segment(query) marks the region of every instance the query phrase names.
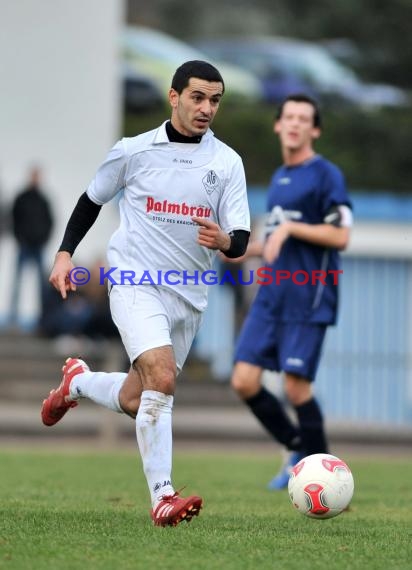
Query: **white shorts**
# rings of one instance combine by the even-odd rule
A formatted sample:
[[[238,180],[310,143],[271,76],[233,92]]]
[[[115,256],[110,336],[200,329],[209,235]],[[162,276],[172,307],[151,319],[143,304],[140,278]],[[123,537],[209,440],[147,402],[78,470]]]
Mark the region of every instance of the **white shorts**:
[[[118,329],[131,363],[146,350],[168,345],[173,347],[177,369],[181,371],[202,320],[202,313],[195,308],[181,297],[168,288],[148,285],[134,286],[117,285],[112,288],[109,295],[111,312],[113,320]]]

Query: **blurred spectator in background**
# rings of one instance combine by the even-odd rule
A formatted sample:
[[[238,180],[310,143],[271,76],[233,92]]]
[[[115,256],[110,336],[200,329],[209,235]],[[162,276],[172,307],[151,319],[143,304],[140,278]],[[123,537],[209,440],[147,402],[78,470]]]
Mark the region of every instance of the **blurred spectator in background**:
[[[13,326],[18,324],[18,307],[22,281],[23,270],[25,266],[31,264],[35,267],[38,277],[38,289],[40,297],[40,312],[42,312],[47,279],[43,259],[43,250],[49,239],[53,228],[53,216],[49,202],[41,187],[42,180],[41,171],[37,166],[30,170],[27,184],[14,200],[11,210],[11,217],[12,231],[18,247],[10,308],[9,323]]]
[[[64,344],[72,346],[82,346],[79,342],[84,336],[97,341],[112,338],[120,339],[117,328],[114,324],[111,316],[107,289],[106,285],[100,283],[100,269],[105,270],[105,261],[99,258],[89,267],[90,279],[86,284],[78,287],[78,294],[63,300],[59,292],[50,286],[46,290],[43,311],[40,322],[40,330],[43,335],[52,338],[59,338],[64,340]]]

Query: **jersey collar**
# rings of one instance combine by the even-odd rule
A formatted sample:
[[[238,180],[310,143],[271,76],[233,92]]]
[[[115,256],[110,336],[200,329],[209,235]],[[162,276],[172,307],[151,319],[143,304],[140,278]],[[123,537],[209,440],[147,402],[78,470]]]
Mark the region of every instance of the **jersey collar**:
[[[165,121],[156,129],[153,144],[163,144],[168,143],[170,142],[167,135],[166,128],[166,123],[169,121]],[[198,144],[202,144],[203,140],[206,140],[215,135],[214,134],[213,131],[209,128],[203,136],[201,142]]]

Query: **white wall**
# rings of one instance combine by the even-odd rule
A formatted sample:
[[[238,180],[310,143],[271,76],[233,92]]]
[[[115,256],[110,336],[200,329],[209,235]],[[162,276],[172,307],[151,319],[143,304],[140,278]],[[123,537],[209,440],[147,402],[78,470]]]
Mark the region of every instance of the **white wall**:
[[[9,203],[19,187],[24,184],[28,166],[39,163],[44,169],[46,186],[56,216],[56,228],[48,248],[47,262],[51,264],[54,253],[61,239],[66,222],[75,203],[93,176],[97,167],[120,134],[121,109],[117,38],[124,16],[123,0],[44,0],[37,2],[30,0],[2,3],[0,15],[0,75],[1,79],[0,132],[0,186],[3,200]],[[85,262],[104,252],[107,239],[114,227],[117,219],[114,207],[110,205],[104,208],[98,221],[79,248],[78,258]],[[11,283],[10,274],[15,252],[13,239],[7,237],[0,242],[0,316],[7,308]],[[24,303],[27,310],[35,311],[35,293],[30,294],[27,286]]]

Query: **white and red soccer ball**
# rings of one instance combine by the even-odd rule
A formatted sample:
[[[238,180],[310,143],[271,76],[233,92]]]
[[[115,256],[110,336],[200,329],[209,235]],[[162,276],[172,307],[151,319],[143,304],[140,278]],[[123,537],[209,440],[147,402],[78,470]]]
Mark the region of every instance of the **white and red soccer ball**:
[[[335,517],[348,507],[354,493],[354,480],[350,469],[344,461],[330,454],[314,454],[304,458],[293,467],[288,484],[288,492],[293,505],[299,512],[309,517],[320,519],[325,519]]]

